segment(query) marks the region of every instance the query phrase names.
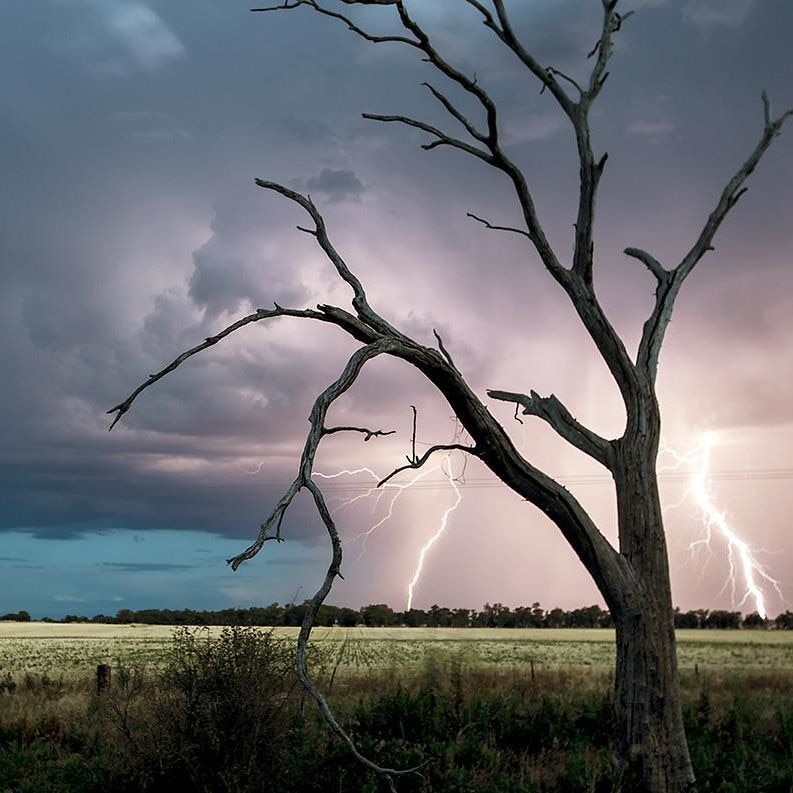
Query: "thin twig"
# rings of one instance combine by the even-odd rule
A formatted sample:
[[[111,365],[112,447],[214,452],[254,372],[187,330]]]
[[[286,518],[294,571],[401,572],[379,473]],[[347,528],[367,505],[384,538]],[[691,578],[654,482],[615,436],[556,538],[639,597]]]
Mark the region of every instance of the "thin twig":
[[[522,229],[508,226],[496,225],[468,211],[466,215],[471,218],[484,225],[487,229],[499,231],[504,231],[514,233],[530,238],[530,236],[528,232]]]
[[[431,455],[438,451],[449,451],[456,450],[465,452],[479,457],[479,449],[475,446],[467,446],[460,444],[454,443],[452,444],[441,444],[430,447],[420,458],[416,458],[414,462],[410,462],[406,465],[397,468],[380,481],[378,482],[377,487],[381,487],[400,473],[409,470],[414,470],[422,467],[427,461]]]
[[[365,435],[364,442],[368,441],[373,437],[386,436],[391,435],[396,433],[396,430],[387,431],[381,430],[369,430],[371,429],[352,426],[336,426],[338,427],[327,428],[323,429],[323,435],[329,435],[341,432],[357,432]]]

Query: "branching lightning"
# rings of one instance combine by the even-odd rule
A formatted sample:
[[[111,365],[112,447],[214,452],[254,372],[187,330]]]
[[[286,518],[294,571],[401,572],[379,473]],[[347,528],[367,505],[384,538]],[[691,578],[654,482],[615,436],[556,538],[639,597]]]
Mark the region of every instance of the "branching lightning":
[[[712,450],[717,441],[714,432],[706,432],[703,437],[701,444],[681,454],[664,444],[659,455],[666,455],[672,459],[672,465],[659,468],[659,472],[679,469],[684,466],[691,468],[688,487],[683,500],[690,497],[701,511],[703,536],[689,544],[689,550],[693,553],[699,546],[711,549],[714,533],[718,534],[726,544],[729,567],[729,572],[725,587],[730,586],[733,601],[740,607],[750,601],[754,606],[754,610],[763,618],[767,618],[767,611],[763,583],[772,586],[782,599],[780,583],[774,579],[757,558],[755,550],[739,536],[729,522],[726,512],[718,509],[715,503],[709,486]],[[743,579],[743,595],[738,599],[738,580]],[[682,502],[670,506],[679,507]]]
[[[352,538],[353,542],[361,540],[361,550],[358,559],[365,553],[367,539],[393,517],[396,503],[404,493],[430,474],[440,469],[454,491],[455,501],[442,514],[439,525],[420,548],[413,574],[406,587],[407,601],[407,609],[411,610],[415,590],[423,573],[426,557],[447,529],[450,516],[459,506],[462,500],[462,495],[458,482],[462,480],[465,470],[465,457],[460,473],[455,477],[452,473],[452,460],[453,452],[449,451],[438,463],[425,465],[405,483],[390,481],[378,486],[384,477],[379,476],[370,468],[345,469],[331,473],[314,472],[314,476],[328,480],[335,479],[342,476],[354,476],[364,474],[371,477],[375,483],[363,492],[340,503],[336,511],[347,507],[361,500],[374,499],[373,512],[377,507],[387,491],[393,491],[385,515],[367,529]],[[456,419],[453,442],[458,442],[463,432]],[[415,445],[412,460],[416,460]]]
[[[450,514],[460,506],[462,495],[457,483],[451,472],[451,455],[447,455],[446,459],[447,467],[444,472],[455,493],[455,502],[445,510],[438,528],[422,547],[420,551],[413,577],[407,587],[407,610],[411,610],[415,588],[422,574],[425,558],[433,546],[446,530]]]
[[[367,539],[393,517],[395,505],[405,491],[427,476],[440,468],[440,463],[423,469],[405,483],[389,482],[378,488],[376,484],[358,495],[341,502],[335,511],[345,508],[358,501],[370,498],[374,499],[373,512],[376,508],[387,491],[394,491],[388,503],[386,514],[379,520],[367,529],[350,539],[354,542],[361,541],[361,550],[358,559],[365,553]],[[351,470],[347,469],[330,474],[314,472],[314,476],[325,479],[334,479],[344,475],[352,476],[366,473],[377,483],[383,478],[367,467]]]

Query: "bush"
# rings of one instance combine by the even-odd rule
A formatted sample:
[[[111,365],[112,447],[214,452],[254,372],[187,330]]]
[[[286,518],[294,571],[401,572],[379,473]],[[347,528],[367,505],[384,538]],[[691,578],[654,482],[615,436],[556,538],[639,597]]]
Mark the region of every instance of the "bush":
[[[146,686],[138,672],[117,674],[118,684],[108,699],[107,714],[118,729],[126,749],[119,768],[127,767],[127,783],[131,789],[155,791],[211,791],[221,793],[254,793],[271,789],[271,779],[285,762],[294,725],[296,683],[293,648],[274,638],[271,633],[243,627],[226,627],[216,639],[205,629],[180,628],[175,631],[170,662],[157,686]]]

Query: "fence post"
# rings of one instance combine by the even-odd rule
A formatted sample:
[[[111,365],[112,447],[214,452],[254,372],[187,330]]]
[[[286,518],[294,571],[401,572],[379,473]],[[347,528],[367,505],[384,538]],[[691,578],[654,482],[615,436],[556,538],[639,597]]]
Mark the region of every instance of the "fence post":
[[[97,693],[100,694],[110,687],[111,679],[111,666],[108,664],[98,664],[96,670],[96,681]]]

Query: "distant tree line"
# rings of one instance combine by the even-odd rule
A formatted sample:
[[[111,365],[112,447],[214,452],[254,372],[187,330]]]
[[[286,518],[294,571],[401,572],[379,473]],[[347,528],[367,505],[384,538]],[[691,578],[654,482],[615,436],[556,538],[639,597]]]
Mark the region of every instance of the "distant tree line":
[[[0,616],[0,621],[29,622],[31,621],[31,616],[28,611],[21,610],[14,613],[8,613]]]
[[[595,604],[567,611],[557,607],[546,611],[536,602],[529,606],[520,606],[513,609],[500,603],[486,604],[480,609],[450,608],[433,605],[428,609],[394,610],[386,604],[371,604],[357,609],[327,605],[321,605],[315,624],[319,626],[370,626],[514,628],[607,628],[613,625],[610,614]],[[307,601],[301,604],[271,604],[265,607],[233,608],[214,611],[186,609],[121,609],[113,616],[99,614],[90,618],[69,613],[59,622],[78,623],[188,625],[296,626],[301,624],[308,605]],[[773,619],[765,619],[755,612],[744,617],[737,611],[699,609],[685,612],[677,608],[674,614],[675,628],[712,629],[766,628],[793,630],[793,612],[787,611]],[[27,610],[0,616],[0,620],[26,622],[32,620]],[[45,617],[48,622],[57,621]]]

